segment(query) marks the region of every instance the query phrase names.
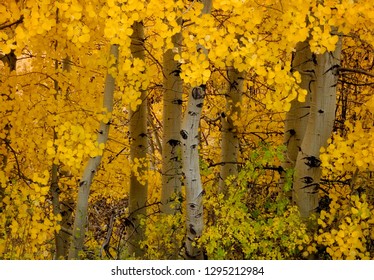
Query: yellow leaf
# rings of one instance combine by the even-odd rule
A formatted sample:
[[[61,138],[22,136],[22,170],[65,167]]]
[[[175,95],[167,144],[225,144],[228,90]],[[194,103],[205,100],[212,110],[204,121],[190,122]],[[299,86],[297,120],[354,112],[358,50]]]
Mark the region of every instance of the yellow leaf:
[[[285,103],[284,107],[284,111],[287,112],[289,111],[291,107],[291,103],[287,102],[289,103]]]
[[[359,213],[358,209],[357,209],[353,207],[351,208],[351,212],[355,215]]]
[[[209,79],[210,75],[211,75],[211,71],[209,69],[205,69],[203,72],[203,76],[205,79]]]
[[[298,96],[298,101],[301,102],[305,102],[306,98],[307,92],[306,90],[300,90]]]
[[[84,43],[89,42],[90,40],[90,36],[87,32],[86,34],[84,34],[78,37],[79,42]]]
[[[105,143],[100,143],[99,145],[99,149],[103,150],[105,147]]]

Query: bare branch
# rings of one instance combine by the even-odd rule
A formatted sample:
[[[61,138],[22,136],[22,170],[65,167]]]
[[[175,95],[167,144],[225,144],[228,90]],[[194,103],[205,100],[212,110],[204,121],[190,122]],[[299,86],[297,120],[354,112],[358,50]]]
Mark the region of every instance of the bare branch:
[[[340,72],[349,72],[353,73],[362,74],[372,77],[374,77],[374,73],[369,72],[362,69],[355,69],[351,68],[339,67],[338,70]]]
[[[12,23],[6,24],[4,24],[0,26],[0,30],[10,27],[14,25],[19,25],[17,24],[23,23],[24,17],[22,14],[21,17],[16,21]]]

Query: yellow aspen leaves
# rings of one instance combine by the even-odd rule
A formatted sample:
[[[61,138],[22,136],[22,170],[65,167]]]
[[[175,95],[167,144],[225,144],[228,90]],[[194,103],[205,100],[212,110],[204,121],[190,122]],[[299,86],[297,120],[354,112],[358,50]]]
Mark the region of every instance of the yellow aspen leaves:
[[[305,102],[307,94],[307,90],[303,89],[299,89],[298,92],[298,101],[301,102]]]
[[[93,5],[89,3],[87,4],[89,5],[86,5],[85,9],[87,13],[88,17],[93,18],[94,18],[98,15],[97,14]]]
[[[199,147],[204,186],[209,199],[204,206],[218,221],[207,223],[205,232],[198,244],[204,247],[211,258],[236,258],[240,255],[246,258],[305,258],[316,252],[317,246],[322,246],[333,259],[350,258],[363,259],[372,257],[367,246],[370,238],[374,240],[372,197],[363,195],[361,188],[366,190],[374,164],[374,131],[372,127],[373,99],[370,75],[339,71],[337,118],[345,113],[345,119],[336,119],[334,133],[320,156],[323,178],[319,184],[328,194],[329,204],[312,222],[319,227],[316,236],[310,235],[304,222],[298,218],[298,210],[271,199],[279,196],[278,173],[262,168],[280,165],[281,160],[259,159],[254,155],[264,143],[283,145],[284,113],[290,110],[292,101],[305,102],[308,92],[298,86],[305,75],[293,70],[290,63],[297,43],[310,39],[310,47],[314,54],[333,51],[341,35],[344,48],[343,68],[354,57],[348,67],[371,71],[373,57],[369,51],[374,42],[371,27],[374,23],[374,9],[372,1],[315,1],[311,0],[277,1],[269,0],[264,2],[235,0],[213,1],[213,14],[201,16],[201,1],[169,0],[60,0],[54,1],[24,0],[20,1],[1,1],[0,6],[0,167],[1,208],[0,227],[10,229],[0,233],[0,258],[50,259],[55,249],[52,240],[61,227],[62,216],[53,214],[51,198],[51,180],[57,176],[61,202],[74,200],[83,167],[90,157],[104,156],[93,187],[91,203],[107,209],[126,199],[130,175],[135,174],[141,182],[149,184],[149,201],[159,201],[161,178],[160,170],[163,123],[162,104],[164,75],[176,74],[183,79],[185,93],[190,87],[206,84],[208,90],[200,129],[201,143]],[[243,172],[230,180],[228,197],[215,193],[222,129],[228,84],[227,70],[235,69],[243,73],[242,103],[236,105],[242,113],[230,117],[240,136],[240,154],[238,158]],[[184,217],[179,213],[173,217],[152,216],[155,222],[147,222],[147,238],[142,245],[150,258],[165,257],[167,250],[179,250],[184,239]],[[149,156],[146,161],[129,161],[128,114],[139,109],[141,91],[146,91],[149,104]],[[103,82],[107,71],[116,79],[113,114],[102,109]],[[136,59],[130,50],[134,21],[143,23],[145,37],[139,44],[145,47],[145,60]],[[163,68],[163,54],[170,49],[174,50],[174,60],[180,64],[176,72],[166,73]],[[109,141],[104,144],[97,141],[99,122],[111,125]],[[107,56],[109,44],[119,44],[120,54],[117,70],[111,66],[115,60]],[[13,51],[17,57],[17,70],[9,75],[6,55]],[[170,37],[180,32],[182,39],[175,44]],[[102,245],[92,237],[89,250]],[[139,170],[149,163],[153,169],[145,174]],[[174,237],[169,235],[171,226],[175,229]],[[21,250],[20,241],[28,246]],[[185,105],[185,95],[179,104]]]
[[[19,40],[23,41],[27,36],[27,32],[25,32],[24,28],[22,26],[18,26],[15,30],[17,38],[17,40]]]
[[[65,16],[69,18],[71,20],[79,20],[82,16],[82,11],[83,9],[79,2],[75,0],[72,0],[71,4],[65,14]]]
[[[367,259],[370,255],[365,245],[364,245],[367,239],[370,235],[370,231],[365,231],[369,226],[369,220],[374,214],[374,207],[368,205],[366,196],[348,195],[346,199],[339,199],[339,192],[342,190],[338,190],[338,192],[332,192],[330,197],[336,206],[336,208],[332,208],[328,211],[321,211],[320,217],[317,223],[323,227],[319,230],[320,234],[316,238],[317,243],[327,246],[326,250],[333,259]],[[354,203],[355,207],[350,206]],[[364,211],[365,215],[361,215]],[[326,225],[330,225],[330,227],[326,227]]]
[[[346,122],[347,127],[351,127],[351,131],[348,132],[346,139],[340,136],[335,136],[337,141],[328,145],[326,150],[322,150],[323,152],[321,156],[322,165],[330,168],[334,167],[335,170],[343,172],[348,171],[353,171],[357,168],[360,170],[366,170],[373,167],[373,163],[371,159],[373,155],[373,145],[372,128],[364,129],[361,122],[357,121],[354,127],[348,122]],[[362,136],[367,134],[369,136]]]
[[[82,162],[87,156],[94,157],[102,154],[103,147],[95,144],[96,135],[94,134],[86,133],[83,127],[81,126],[72,125],[70,122],[65,122],[64,125],[60,126],[57,132],[58,138],[54,142],[50,141],[47,142],[47,152],[50,158],[54,160],[65,164],[71,168],[75,171],[82,169]],[[109,121],[111,116],[110,114],[102,115],[100,114],[102,121]]]

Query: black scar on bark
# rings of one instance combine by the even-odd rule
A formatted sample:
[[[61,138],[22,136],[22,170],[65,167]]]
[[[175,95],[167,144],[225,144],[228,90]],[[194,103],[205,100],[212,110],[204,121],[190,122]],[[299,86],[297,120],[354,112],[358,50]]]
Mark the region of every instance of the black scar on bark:
[[[312,168],[313,167],[318,167],[322,164],[321,163],[320,159],[317,158],[313,156],[308,156],[310,157],[305,157],[302,159],[306,159],[305,164],[310,167]]]
[[[305,184],[309,184],[313,183],[313,178],[308,176],[304,177],[301,178]]]
[[[200,87],[194,87],[192,90],[192,95],[193,99],[203,99],[205,94],[204,90]]]
[[[180,133],[181,137],[186,140],[188,137],[188,132],[185,130],[181,130]]]
[[[196,235],[196,230],[195,232],[194,227],[191,223],[189,226],[189,230],[191,234]]]
[[[180,99],[174,99],[172,102],[172,104],[175,104],[180,105],[184,102]]]
[[[296,133],[297,132],[293,129],[290,129],[289,132],[291,136],[294,136]]]
[[[178,144],[179,146],[181,142],[178,140],[174,139],[170,139],[167,143],[171,146],[174,147],[178,146]]]

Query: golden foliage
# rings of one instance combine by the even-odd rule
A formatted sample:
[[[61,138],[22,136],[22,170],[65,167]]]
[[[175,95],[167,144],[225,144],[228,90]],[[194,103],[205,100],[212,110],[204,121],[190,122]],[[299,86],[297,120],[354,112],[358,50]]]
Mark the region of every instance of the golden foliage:
[[[172,217],[158,215],[157,203],[161,184],[160,175],[162,119],[161,104],[163,73],[161,68],[163,52],[173,48],[175,61],[180,63],[180,75],[185,84],[185,93],[192,86],[207,84],[207,93],[200,132],[202,140],[200,144],[201,165],[206,194],[205,202],[207,219],[205,233],[197,243],[202,246],[210,258],[306,258],[324,251],[329,259],[373,258],[373,183],[372,174],[374,166],[373,123],[374,100],[372,76],[364,74],[372,72],[374,36],[372,27],[374,23],[374,7],[371,1],[328,0],[264,1],[214,1],[212,14],[200,17],[201,3],[197,1],[177,0],[90,0],[26,0],[22,1],[2,1],[0,7],[0,258],[5,259],[52,259],[55,252],[54,234],[61,231],[62,215],[54,215],[52,199],[52,176],[57,175],[60,204],[76,199],[80,176],[89,157],[104,156],[92,188],[90,202],[99,213],[107,213],[110,206],[127,198],[130,174],[134,174],[143,182],[148,181],[150,206],[147,224],[147,238],[142,245],[147,249],[147,258],[168,258],[179,255],[184,233],[183,211]],[[310,235],[308,224],[298,218],[297,210],[278,197],[281,192],[278,188],[279,174],[266,168],[279,165],[281,161],[280,151],[274,148],[262,149],[263,142],[278,147],[282,142],[284,113],[289,110],[293,100],[305,101],[307,92],[299,87],[302,75],[291,68],[291,57],[297,43],[309,38],[311,50],[315,53],[333,51],[339,35],[344,35],[343,68],[363,70],[359,72],[341,71],[336,129],[326,149],[321,150],[323,177],[321,184],[331,202],[317,217],[320,232],[315,236]],[[231,178],[227,183],[229,187],[225,196],[217,195],[216,189],[219,160],[221,119],[224,115],[228,68],[245,72],[241,117],[232,116],[240,141],[238,164],[243,167],[237,178]],[[129,156],[128,111],[137,109],[141,90],[147,90],[150,106],[149,157],[131,162]],[[114,111],[111,115],[102,110],[102,94],[105,74],[114,61],[106,55],[111,44],[120,45],[119,71],[108,70],[117,80]],[[142,22],[145,30],[144,48],[148,57],[143,61],[132,57],[130,48],[133,22]],[[90,226],[88,248],[96,252],[103,241],[106,221],[91,217],[89,221],[104,229],[99,233]],[[111,124],[110,139],[106,145],[96,143],[97,128],[100,120]],[[123,246],[126,242],[121,238],[123,223],[116,221],[114,237]],[[179,49],[175,49],[170,38],[180,31],[184,39]],[[149,165],[150,171],[144,174],[138,171],[141,165]],[[209,51],[208,57],[201,54],[200,47]],[[12,71],[14,60],[17,56],[17,68]],[[53,166],[57,166],[57,173],[53,174]]]

